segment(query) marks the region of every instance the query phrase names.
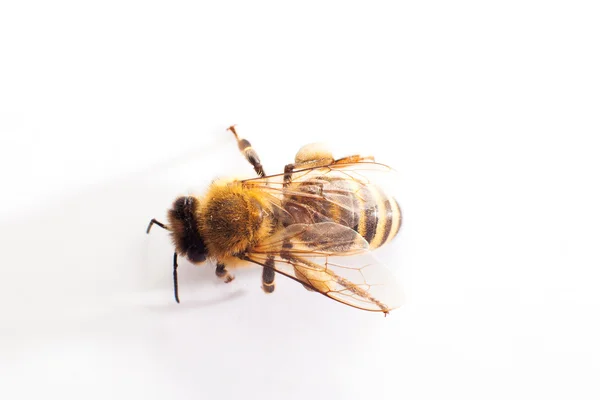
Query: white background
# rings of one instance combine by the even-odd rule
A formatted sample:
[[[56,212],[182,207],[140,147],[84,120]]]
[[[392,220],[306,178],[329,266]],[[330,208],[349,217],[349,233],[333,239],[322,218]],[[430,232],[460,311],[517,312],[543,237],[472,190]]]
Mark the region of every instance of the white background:
[[[600,395],[599,267],[600,211],[598,146],[600,97],[599,14],[594,1],[475,1],[363,2],[222,2],[212,6],[191,2],[6,2],[0,6],[0,398],[202,399],[231,398],[291,399],[596,398]],[[180,262],[181,305],[174,304],[171,289],[171,244],[164,230],[143,233],[150,217],[162,218],[176,195],[202,191],[214,176],[252,176],[226,127],[235,122],[255,146],[268,172],[279,172],[303,143],[320,140],[372,153],[398,170],[405,219],[400,238],[378,255],[402,278],[408,303],[387,318],[342,306],[280,277],[275,294],[266,297],[260,289],[260,269],[240,270],[230,286],[217,281],[212,267],[199,268]]]

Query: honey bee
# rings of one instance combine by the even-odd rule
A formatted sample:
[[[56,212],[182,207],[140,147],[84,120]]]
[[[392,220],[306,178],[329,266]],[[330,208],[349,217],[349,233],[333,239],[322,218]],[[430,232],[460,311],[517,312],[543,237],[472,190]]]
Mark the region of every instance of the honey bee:
[[[179,302],[177,279],[177,255],[187,258],[192,264],[201,264],[208,260],[216,264],[216,275],[228,284],[235,278],[226,268],[242,260],[262,266],[262,288],[265,293],[272,293],[275,288],[275,272],[299,282],[308,289],[355,308],[387,314],[402,303],[402,292],[392,273],[372,256],[371,251],[389,242],[398,234],[402,221],[402,213],[397,201],[369,179],[369,173],[390,171],[391,167],[375,162],[374,158],[357,155],[334,159],[330,151],[321,145],[312,144],[302,147],[296,155],[294,163],[286,165],[283,173],[266,176],[257,153],[248,140],[238,138],[234,125],[228,129],[235,136],[240,151],[254,168],[259,177],[245,180],[227,179],[214,181],[203,196],[179,196],[168,211],[168,224],[163,224],[152,218],[147,229],[148,234],[154,223],[169,231],[175,248],[173,263],[173,272],[175,299]]]

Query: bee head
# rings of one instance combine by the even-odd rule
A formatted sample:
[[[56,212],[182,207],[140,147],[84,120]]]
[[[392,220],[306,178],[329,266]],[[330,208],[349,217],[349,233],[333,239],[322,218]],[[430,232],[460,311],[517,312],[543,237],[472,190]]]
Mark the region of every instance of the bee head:
[[[199,231],[197,210],[199,203],[195,197],[189,196],[177,198],[174,202],[172,208],[168,211],[169,229],[170,227],[172,237],[177,253],[186,257],[191,262],[196,263],[200,263],[206,260],[207,256],[207,249]]]

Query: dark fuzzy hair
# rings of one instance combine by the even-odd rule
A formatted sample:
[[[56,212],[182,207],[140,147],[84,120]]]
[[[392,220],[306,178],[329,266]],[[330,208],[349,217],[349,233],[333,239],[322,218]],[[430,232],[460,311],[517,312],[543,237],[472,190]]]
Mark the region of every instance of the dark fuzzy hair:
[[[188,196],[177,198],[168,213],[169,224],[171,228],[173,241],[177,250],[177,253],[186,257],[192,262],[203,262],[206,258],[206,247],[198,229],[197,214],[198,201],[193,197]]]

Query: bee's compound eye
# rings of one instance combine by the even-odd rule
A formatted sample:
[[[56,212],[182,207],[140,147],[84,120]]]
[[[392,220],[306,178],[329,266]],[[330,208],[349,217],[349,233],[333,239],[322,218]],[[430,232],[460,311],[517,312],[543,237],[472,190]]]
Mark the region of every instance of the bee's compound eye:
[[[195,248],[189,248],[187,252],[187,257],[191,262],[198,263],[204,262],[206,259],[206,254],[204,250],[202,248],[202,250]]]

